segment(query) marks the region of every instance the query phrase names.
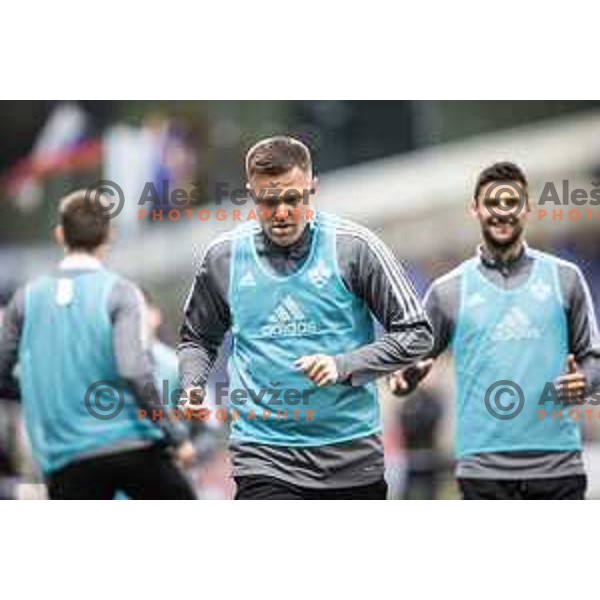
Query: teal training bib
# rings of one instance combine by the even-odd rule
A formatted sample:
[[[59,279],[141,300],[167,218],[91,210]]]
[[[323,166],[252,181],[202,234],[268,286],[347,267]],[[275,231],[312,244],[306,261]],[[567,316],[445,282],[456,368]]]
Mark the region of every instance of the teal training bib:
[[[557,260],[544,253],[529,250],[536,259],[527,282],[514,290],[503,290],[485,278],[478,268],[478,258],[467,261],[461,268],[461,302],[458,323],[452,344],[457,388],[456,443],[458,457],[485,452],[540,451],[572,451],[582,448],[578,423],[567,418],[568,408],[552,401],[539,405],[546,385],[565,372],[568,349],[567,325],[558,276]],[[518,392],[507,390],[506,384],[492,386],[503,380],[514,382],[522,389],[524,400],[521,411],[512,418],[499,418],[491,413],[507,416],[519,408]],[[552,418],[553,411],[563,411],[563,419]],[[548,411],[544,419],[541,415],[540,409]]]
[[[109,293],[118,277],[106,269],[70,276],[46,276],[35,281],[26,287],[24,328],[19,350],[20,378],[25,420],[35,459],[44,473],[52,472],[83,456],[129,440],[155,440],[162,436],[157,427],[146,420],[139,420],[135,401],[118,374],[114,358],[112,327],[108,310]],[[114,382],[122,391],[122,402],[116,391],[105,393],[111,386],[97,384],[96,393],[90,389],[95,382]],[[99,418],[115,413],[113,418]]]
[[[381,429],[377,393],[374,383],[355,387],[341,383],[320,389],[293,366],[294,361],[303,355],[324,354],[332,356],[350,351],[373,341],[373,320],[364,302],[347,290],[339,274],[335,246],[336,217],[319,213],[315,222],[311,249],[308,258],[296,272],[286,277],[277,275],[258,256],[253,242],[258,226],[240,228],[234,239],[229,293],[232,318],[233,348],[229,363],[230,385],[229,390],[233,439],[272,445],[319,446],[341,442],[373,434]]]

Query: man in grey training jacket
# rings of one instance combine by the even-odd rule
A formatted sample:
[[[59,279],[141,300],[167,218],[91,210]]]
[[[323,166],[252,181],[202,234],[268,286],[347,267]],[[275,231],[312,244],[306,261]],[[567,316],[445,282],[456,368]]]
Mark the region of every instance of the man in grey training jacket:
[[[582,457],[580,423],[590,406],[581,406],[585,399],[599,384],[599,339],[590,293],[581,271],[573,264],[530,248],[524,241],[525,228],[530,211],[527,180],[521,169],[512,163],[495,163],[480,173],[470,211],[481,225],[482,242],[476,255],[446,275],[434,281],[426,295],[425,306],[434,328],[435,342],[428,359],[391,377],[391,388],[399,395],[410,393],[427,374],[434,359],[448,349],[453,352],[456,382],[456,429],[457,479],[464,499],[584,499],[586,478]],[[598,402],[588,398],[590,405]]]
[[[233,346],[229,367],[229,395],[232,417],[230,446],[238,499],[304,499],[323,498],[382,499],[386,497],[380,417],[374,379],[417,361],[429,351],[433,342],[430,324],[405,273],[386,246],[370,231],[353,223],[317,211],[304,199],[314,195],[315,185],[309,152],[303,143],[285,136],[262,140],[249,151],[246,161],[248,185],[256,200],[259,223],[245,224],[216,239],[206,250],[186,306],[179,351],[182,385],[193,399],[187,406],[199,410],[198,398],[203,396],[207,378],[226,331],[232,330]],[[373,317],[385,328],[385,334],[375,341]]]

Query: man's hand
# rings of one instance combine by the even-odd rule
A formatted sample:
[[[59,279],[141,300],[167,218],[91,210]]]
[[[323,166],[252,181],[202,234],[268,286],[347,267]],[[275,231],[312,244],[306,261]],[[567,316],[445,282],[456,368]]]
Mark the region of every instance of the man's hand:
[[[426,359],[396,372],[390,376],[389,381],[390,392],[400,396],[409,393],[416,388],[420,381],[425,378],[431,369],[433,364],[433,359]]]
[[[193,444],[188,440],[173,449],[173,453],[174,461],[180,468],[185,469],[190,468],[194,464],[195,458],[195,450]]]
[[[181,408],[182,411],[185,412],[189,410],[195,412],[201,409],[204,401],[205,395],[205,391],[203,388],[199,388],[190,388],[186,389],[184,394],[185,402],[182,403]]]
[[[583,402],[587,385],[587,381],[585,373],[579,369],[573,354],[570,354],[567,359],[567,373],[558,377],[555,381],[555,387],[559,398],[562,402],[567,404],[572,403],[574,404]]]
[[[301,371],[308,377],[319,387],[335,384],[338,380],[339,376],[335,362],[332,357],[325,355],[318,354],[316,355],[303,356],[295,361],[294,366]]]

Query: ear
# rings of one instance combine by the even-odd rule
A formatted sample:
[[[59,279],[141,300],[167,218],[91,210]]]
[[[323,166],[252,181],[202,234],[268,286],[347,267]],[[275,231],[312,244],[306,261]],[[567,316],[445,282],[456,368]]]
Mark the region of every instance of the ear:
[[[478,218],[479,214],[478,213],[478,208],[479,208],[477,199],[473,198],[469,204],[469,211],[472,217],[474,218]]]
[[[311,191],[312,195],[315,195],[317,191],[319,186],[319,182],[318,177],[314,176],[311,181]]]
[[[53,233],[54,240],[57,244],[58,245],[62,247],[65,247],[64,231],[63,226],[59,225],[54,228]]]

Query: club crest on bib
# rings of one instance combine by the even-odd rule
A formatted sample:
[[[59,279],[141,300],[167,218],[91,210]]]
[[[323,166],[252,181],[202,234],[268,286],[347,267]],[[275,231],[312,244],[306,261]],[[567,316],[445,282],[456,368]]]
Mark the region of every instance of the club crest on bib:
[[[240,281],[240,287],[255,287],[256,285],[255,277],[251,271],[247,271]]]
[[[480,292],[476,292],[467,299],[466,304],[467,308],[473,308],[484,305],[486,302],[486,298]]]
[[[550,295],[552,291],[551,286],[541,280],[536,280],[538,281],[533,282],[530,289],[532,294],[537,300],[541,301],[545,301]]]
[[[308,271],[308,277],[311,282],[318,288],[323,287],[328,281],[332,274],[332,270],[326,265],[324,260],[321,259],[317,264],[317,265]]]

